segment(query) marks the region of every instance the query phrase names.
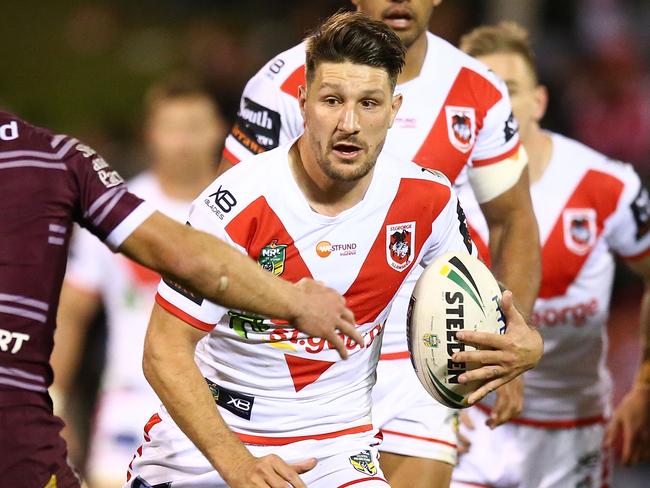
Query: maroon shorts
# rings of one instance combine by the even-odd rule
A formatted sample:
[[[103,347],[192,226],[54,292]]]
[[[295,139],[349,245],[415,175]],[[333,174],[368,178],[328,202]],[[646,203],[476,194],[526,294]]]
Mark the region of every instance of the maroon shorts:
[[[64,425],[60,419],[52,414],[50,409],[45,406],[27,405],[29,406],[10,406],[0,407],[0,485],[15,488],[44,488],[55,476],[56,484],[52,483],[47,487],[66,488],[77,488],[81,485],[76,475],[67,463],[67,451],[65,442],[59,434]]]

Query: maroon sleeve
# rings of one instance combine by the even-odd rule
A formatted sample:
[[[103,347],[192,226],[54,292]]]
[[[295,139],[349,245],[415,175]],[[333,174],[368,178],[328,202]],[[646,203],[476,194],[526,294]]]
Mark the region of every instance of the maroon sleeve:
[[[63,160],[68,168],[72,182],[77,188],[78,199],[75,220],[88,229],[103,240],[143,202],[140,198],[129,192],[122,177],[98,154],[90,147],[82,143],[76,143],[65,156]]]

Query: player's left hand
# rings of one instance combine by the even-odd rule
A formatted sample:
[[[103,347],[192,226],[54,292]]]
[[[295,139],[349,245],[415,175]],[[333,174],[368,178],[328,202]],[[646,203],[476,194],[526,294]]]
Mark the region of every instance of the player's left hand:
[[[486,421],[486,425],[492,429],[509,421],[517,416],[522,412],[524,403],[524,383],[523,376],[518,376],[508,383],[504,384],[496,390],[496,401],[488,419]]]
[[[615,411],[607,430],[606,443],[611,447],[622,435],[622,443],[621,460],[624,464],[628,465],[650,460],[650,387],[635,385],[625,396]]]
[[[458,378],[461,383],[480,381],[485,383],[467,398],[470,405],[476,403],[489,393],[537,365],[543,352],[543,341],[539,332],[528,325],[524,318],[514,305],[511,291],[504,291],[501,306],[506,319],[506,333],[502,335],[494,333],[469,331],[465,330],[457,332],[457,338],[466,344],[475,347],[477,351],[465,351],[455,353],[452,358],[454,362],[472,362],[482,364],[482,367],[464,373]]]

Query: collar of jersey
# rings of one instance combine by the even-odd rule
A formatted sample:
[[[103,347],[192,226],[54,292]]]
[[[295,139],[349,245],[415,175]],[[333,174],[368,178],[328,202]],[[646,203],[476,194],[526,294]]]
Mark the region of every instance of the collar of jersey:
[[[298,138],[298,136],[285,145],[283,149],[285,164],[282,165],[282,173],[281,177],[285,180],[287,192],[287,200],[293,201],[294,210],[301,215],[309,220],[318,222],[324,224],[337,224],[352,218],[357,214],[373,199],[375,194],[379,189],[382,170],[383,167],[381,153],[377,161],[372,179],[368,188],[362,200],[352,207],[341,212],[335,216],[327,216],[319,213],[312,209],[304,194],[298,185],[291,171],[288,161],[288,152]]]

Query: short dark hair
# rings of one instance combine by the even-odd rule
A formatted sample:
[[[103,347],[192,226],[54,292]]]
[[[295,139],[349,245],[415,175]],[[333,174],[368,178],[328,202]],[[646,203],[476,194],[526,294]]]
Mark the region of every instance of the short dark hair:
[[[532,48],[529,34],[525,29],[515,22],[511,21],[504,21],[496,25],[487,25],[476,28],[463,36],[460,41],[460,49],[473,57],[487,56],[493,54],[516,54],[522,57],[529,69],[536,83],[537,81],[536,57]]]
[[[373,20],[362,12],[350,12],[340,11],[326,19],[306,40],[306,75],[308,83],[312,81],[317,67],[321,62],[331,62],[338,63],[349,62],[384,69],[388,73],[393,89],[396,84],[398,76],[404,66],[406,49],[399,37],[387,26],[382,22]]]
[[[216,114],[220,116],[220,108],[218,103],[207,83],[201,78],[195,75],[188,73],[173,73],[162,79],[150,87],[147,91],[144,98],[144,105],[146,117],[150,117],[156,108],[161,102],[171,100],[186,98],[203,98],[210,102],[213,106]]]

